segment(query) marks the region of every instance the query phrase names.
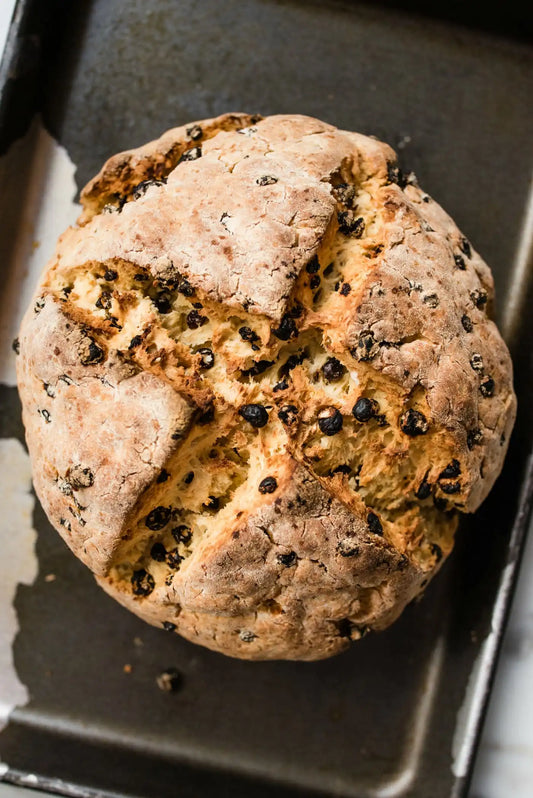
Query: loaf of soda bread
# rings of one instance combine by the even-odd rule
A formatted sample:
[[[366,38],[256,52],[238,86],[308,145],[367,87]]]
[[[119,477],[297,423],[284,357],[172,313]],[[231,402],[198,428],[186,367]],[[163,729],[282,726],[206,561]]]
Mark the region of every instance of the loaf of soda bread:
[[[83,191],[80,223],[63,234],[21,326],[18,380],[36,491],[51,523],[111,596],[149,622],[228,655],[251,659],[317,659],[333,655],[370,630],[385,629],[424,588],[451,551],[459,514],[474,512],[490,490],[502,466],[515,414],[510,355],[490,316],[494,284],[488,267],[440,206],[398,167],[394,151],[380,141],[303,116],[230,114],[167,131],[159,140],[112,157]]]

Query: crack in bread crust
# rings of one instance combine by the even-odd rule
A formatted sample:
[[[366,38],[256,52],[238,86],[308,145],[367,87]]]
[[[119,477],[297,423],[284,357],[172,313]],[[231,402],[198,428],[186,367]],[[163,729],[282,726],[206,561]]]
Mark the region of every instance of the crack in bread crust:
[[[247,658],[316,659],[334,654],[369,630],[385,628],[424,587],[451,551],[459,512],[472,512],[485,498],[501,468],[516,410],[509,354],[489,316],[493,292],[491,272],[445,212],[396,166],[393,150],[378,141],[302,116],[254,117],[232,114],[177,128],[141,148],[112,157],[81,194],[84,207],[78,226],[65,231],[22,324],[18,365],[19,384],[36,489],[51,522],[110,594],[143,618],[227,654]]]

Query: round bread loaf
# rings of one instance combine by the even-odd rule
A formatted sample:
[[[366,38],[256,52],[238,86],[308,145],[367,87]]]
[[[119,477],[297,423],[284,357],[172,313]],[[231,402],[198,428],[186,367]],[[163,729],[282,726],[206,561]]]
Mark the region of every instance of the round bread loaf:
[[[149,622],[225,654],[250,659],[317,659],[335,654],[368,631],[387,627],[422,590],[452,549],[458,514],[474,511],[485,498],[501,469],[516,410],[509,353],[489,315],[494,290],[490,270],[447,214],[397,166],[394,152],[382,142],[302,116],[255,117],[230,114],[172,130],[153,143],[112,157],[83,191],[80,224],[64,232],[21,327],[18,378],[36,491],[51,522],[108,593]]]

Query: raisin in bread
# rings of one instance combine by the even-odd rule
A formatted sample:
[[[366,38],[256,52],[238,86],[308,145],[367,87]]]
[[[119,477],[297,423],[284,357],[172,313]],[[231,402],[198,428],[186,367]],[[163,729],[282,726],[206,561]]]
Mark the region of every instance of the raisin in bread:
[[[383,630],[420,593],[451,550],[459,513],[474,511],[487,495],[501,468],[515,414],[510,356],[489,314],[494,290],[489,269],[445,211],[397,167],[394,152],[382,142],[302,116],[254,117],[232,114],[167,131],[158,141],[112,157],[83,191],[80,224],[64,232],[21,327],[18,378],[36,490],[51,522],[108,593],[145,620],[220,652],[242,658],[318,659],[337,653],[369,630]]]

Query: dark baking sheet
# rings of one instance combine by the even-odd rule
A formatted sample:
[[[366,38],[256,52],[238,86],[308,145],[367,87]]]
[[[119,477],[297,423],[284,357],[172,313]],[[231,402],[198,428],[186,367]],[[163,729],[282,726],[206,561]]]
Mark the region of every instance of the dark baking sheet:
[[[320,663],[247,663],[227,659],[147,626],[106,597],[49,526],[39,506],[35,513],[40,574],[33,586],[20,586],[15,601],[21,629],[14,646],[15,666],[32,699],[14,711],[0,738],[0,759],[10,764],[4,780],[27,783],[69,794],[115,794],[144,797],[331,795],[362,798],[460,796],[466,793],[473,755],[511,595],[531,500],[528,464],[532,441],[531,313],[533,265],[528,257],[527,211],[530,195],[533,76],[531,48],[522,40],[498,36],[461,25],[460,9],[445,21],[390,8],[390,4],[209,0],[98,0],[73,2],[20,2],[3,66],[0,93],[0,150],[24,133],[37,112],[77,165],[77,180],[80,187],[112,152],[142,143],[171,126],[230,110],[309,113],[343,127],[377,135],[398,147],[405,167],[415,170],[423,187],[445,206],[494,269],[500,316],[515,362],[519,417],[502,477],[480,512],[462,524],[455,552],[421,602],[409,607],[398,623],[385,633],[369,636],[340,657]],[[26,138],[16,185],[0,187],[5,197],[14,191],[18,201],[0,216],[0,239],[9,253],[32,156],[32,137]],[[22,436],[16,389],[0,386],[1,435]],[[175,695],[160,692],[155,677],[169,665],[181,670],[184,684]],[[453,758],[460,748],[467,766],[454,773]]]

